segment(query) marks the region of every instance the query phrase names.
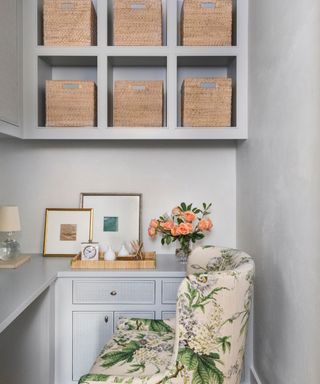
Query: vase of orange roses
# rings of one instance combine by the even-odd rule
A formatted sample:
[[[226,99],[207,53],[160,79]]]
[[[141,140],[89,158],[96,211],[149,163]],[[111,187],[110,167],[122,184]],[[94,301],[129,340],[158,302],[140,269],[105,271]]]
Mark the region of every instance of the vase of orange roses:
[[[205,237],[205,233],[210,231],[213,227],[213,224],[209,217],[212,204],[203,203],[201,209],[193,206],[193,204],[187,204],[183,202],[172,210],[171,215],[165,214],[156,219],[152,219],[149,226],[148,233],[150,237],[154,237],[160,233],[162,246],[163,245],[178,241],[180,246],[176,249],[176,254],[180,261],[184,263],[186,262],[191,251],[191,244]]]

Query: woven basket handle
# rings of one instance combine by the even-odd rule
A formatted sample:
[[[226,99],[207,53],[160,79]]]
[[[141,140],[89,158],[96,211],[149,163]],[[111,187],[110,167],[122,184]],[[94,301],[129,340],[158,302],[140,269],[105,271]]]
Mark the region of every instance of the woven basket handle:
[[[202,82],[201,84],[200,82],[200,87],[205,90],[213,90],[217,89],[218,86],[217,85],[215,82]]]
[[[214,10],[216,7],[216,2],[214,1],[205,1],[201,2],[201,8],[207,10]]]
[[[131,5],[131,9],[134,10],[142,10],[146,8],[146,5],[143,3],[137,3],[133,2]]]

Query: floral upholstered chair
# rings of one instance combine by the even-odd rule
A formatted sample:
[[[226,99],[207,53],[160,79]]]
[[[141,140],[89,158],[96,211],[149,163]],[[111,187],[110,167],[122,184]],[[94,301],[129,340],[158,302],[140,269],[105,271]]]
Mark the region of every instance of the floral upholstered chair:
[[[107,344],[97,359],[89,374],[82,377],[78,383],[89,384],[110,383],[141,384],[239,384],[240,380],[253,287],[254,271],[254,263],[249,255],[234,249],[214,247],[196,248],[190,256],[187,269],[188,276],[184,279],[179,289],[177,299],[177,320],[149,320],[137,319],[121,320],[111,342]]]

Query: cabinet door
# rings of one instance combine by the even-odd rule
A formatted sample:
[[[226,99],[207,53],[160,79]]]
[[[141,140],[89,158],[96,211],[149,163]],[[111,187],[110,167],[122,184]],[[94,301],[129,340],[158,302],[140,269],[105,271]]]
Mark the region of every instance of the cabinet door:
[[[20,0],[1,0],[0,3],[0,121],[18,126],[19,124],[19,87],[20,83],[19,56],[19,39],[21,23],[19,14],[20,12]]]
[[[76,381],[83,375],[89,372],[96,358],[101,351],[103,347],[112,336],[113,332],[113,312],[90,312],[80,311],[78,312],[73,312],[73,380]]]

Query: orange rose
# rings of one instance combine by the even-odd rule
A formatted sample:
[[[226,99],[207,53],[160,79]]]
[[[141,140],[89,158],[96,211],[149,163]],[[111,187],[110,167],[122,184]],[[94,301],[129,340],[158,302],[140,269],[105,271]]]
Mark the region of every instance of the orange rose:
[[[200,220],[200,221],[198,226],[201,231],[209,231],[213,228],[213,224],[211,220],[209,219],[204,219]]]
[[[178,227],[179,226],[175,225],[174,226],[171,230],[171,235],[175,237],[179,235],[178,232]]]
[[[175,207],[174,209],[173,207],[172,214],[175,216],[179,216],[181,213],[181,211],[179,207]]]
[[[209,219],[207,219],[208,224],[207,225],[207,230],[209,231],[213,228],[213,224],[211,220]]]
[[[153,227],[149,227],[148,232],[149,236],[151,237],[155,237],[156,233],[156,229]]]
[[[192,228],[192,224],[188,223],[182,223],[178,225],[177,231],[178,235],[187,235],[192,232],[193,226]]]
[[[192,211],[185,211],[187,212],[183,212],[183,216],[186,221],[187,222],[191,223],[192,222],[195,220],[196,216]]]
[[[171,231],[171,230],[174,226],[174,225],[173,221],[169,220],[161,223],[160,224],[161,228],[164,228],[162,229],[167,230]]]
[[[152,219],[150,223],[150,227],[155,228],[159,227],[158,226],[158,221],[156,219]]]

